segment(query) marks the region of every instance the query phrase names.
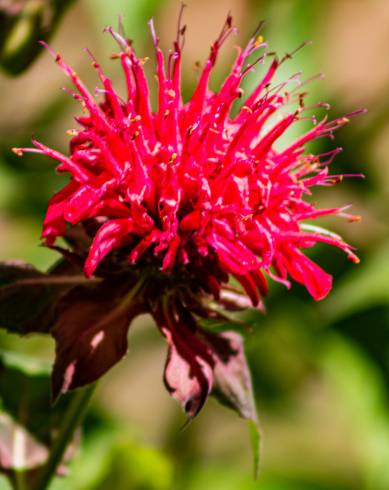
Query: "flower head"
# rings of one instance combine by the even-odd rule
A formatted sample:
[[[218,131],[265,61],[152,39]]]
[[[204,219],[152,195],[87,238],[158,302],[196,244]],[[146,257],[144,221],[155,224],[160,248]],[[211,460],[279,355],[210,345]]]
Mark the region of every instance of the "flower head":
[[[210,90],[209,81],[222,45],[235,29],[229,16],[206,61],[192,97],[184,102],[181,92],[181,63],[185,28],[179,25],[177,37],[166,60],[151,21],[150,26],[155,49],[158,102],[154,110],[150,101],[148,84],[143,66],[147,60],[137,57],[131,43],[120,33],[107,29],[119,45],[121,51],[114,57],[121,63],[127,87],[127,97],[121,98],[96,60],[91,59],[102,84],[97,93],[104,98],[99,103],[60,54],[52,53],[57,63],[74,84],[73,97],[81,104],[84,114],[77,118],[79,129],[71,130],[70,155],[66,156],[34,140],[35,149],[16,149],[42,153],[60,162],[56,170],[70,174],[70,182],[50,200],[42,235],[45,245],[58,249],[89,278],[96,277],[103,281],[73,289],[60,303],[58,321],[52,331],[58,342],[54,387],[56,393],[91,382],[103,373],[125,353],[128,322],[139,312],[150,312],[170,346],[165,372],[165,384],[191,417],[198,412],[212,388],[227,383],[250,384],[242,356],[240,337],[230,332],[218,335],[200,328],[200,318],[224,318],[222,309],[247,308],[247,296],[253,306],[259,306],[267,291],[267,276],[288,286],[291,279],[303,285],[316,300],[324,298],[331,289],[331,276],[305,255],[304,250],[320,242],[341,248],[354,263],[358,260],[351,249],[339,236],[304,222],[326,215],[335,214],[353,219],[343,208],[320,209],[305,199],[313,187],[336,184],[342,177],[329,174],[329,165],[340,149],[316,156],[306,152],[306,144],[318,138],[331,136],[333,131],[347,122],[347,117],[328,122],[325,118],[291,144],[280,148],[278,142],[283,134],[305,117],[304,95],[288,87],[297,81],[294,77],[281,84],[271,84],[277,69],[284,61],[270,55],[262,38],[257,32],[243,49],[239,48],[230,72],[217,92]],[[241,86],[243,79],[270,58],[270,62],[256,88],[245,99]],[[64,237],[72,247],[65,250],[55,244],[57,237]],[[238,383],[233,363],[239,363],[241,376]],[[236,101],[241,102],[237,114],[232,109]]]

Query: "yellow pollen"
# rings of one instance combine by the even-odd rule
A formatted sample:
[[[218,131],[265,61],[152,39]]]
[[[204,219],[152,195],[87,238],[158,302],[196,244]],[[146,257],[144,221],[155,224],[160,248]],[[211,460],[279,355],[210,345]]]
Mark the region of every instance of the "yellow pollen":
[[[16,147],[12,148],[12,152],[16,154],[17,156],[21,156],[23,155],[23,151],[19,148],[14,148]]]
[[[253,218],[254,214],[252,213],[247,215],[243,217],[242,216],[242,221],[247,221]]]
[[[177,158],[177,153],[173,152],[175,153],[172,153],[171,157],[168,163],[170,164],[174,164],[173,163]]]
[[[264,37],[261,35],[260,35],[256,38],[255,42],[255,46],[257,47],[263,43],[264,41]]]

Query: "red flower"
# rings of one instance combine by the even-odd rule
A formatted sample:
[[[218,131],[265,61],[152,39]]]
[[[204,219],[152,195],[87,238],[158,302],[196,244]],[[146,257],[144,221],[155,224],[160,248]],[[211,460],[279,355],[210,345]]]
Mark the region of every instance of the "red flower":
[[[105,97],[102,103],[97,102],[62,56],[51,51],[57,63],[75,86],[74,98],[79,101],[85,114],[77,118],[80,128],[71,131],[70,155],[66,156],[34,140],[35,149],[15,149],[41,153],[59,161],[58,171],[70,173],[70,182],[50,200],[42,235],[46,246],[55,247],[57,237],[65,237],[72,246],[72,251],[62,250],[66,257],[83,265],[86,277],[103,277],[105,286],[72,290],[60,305],[61,319],[52,331],[58,342],[55,381],[55,393],[93,381],[104,372],[125,353],[128,322],[136,313],[150,311],[170,346],[165,375],[166,386],[192,416],[198,412],[215,382],[215,372],[226,379],[230,360],[239,358],[241,346],[234,334],[212,335],[199,327],[199,318],[224,317],[209,305],[210,298],[228,309],[247,307],[245,296],[227,282],[232,277],[240,284],[254,306],[258,306],[267,290],[267,276],[289,286],[289,277],[304,285],[316,300],[324,298],[331,289],[332,278],[302,252],[319,242],[338,247],[355,263],[358,258],[339,236],[303,222],[327,215],[335,214],[353,219],[343,208],[318,209],[305,199],[312,187],[334,185],[342,176],[328,174],[328,166],[340,149],[319,155],[306,154],[305,145],[314,139],[331,136],[333,131],[347,122],[345,117],[328,123],[325,118],[287,147],[281,148],[276,144],[284,133],[305,116],[304,95],[288,88],[296,79],[272,86],[273,77],[283,60],[273,58],[256,88],[246,100],[240,87],[244,77],[269,58],[263,39],[255,35],[244,49],[239,49],[233,67],[218,92],[211,92],[208,83],[222,44],[234,30],[230,16],[213,45],[190,101],[184,102],[181,93],[181,61],[185,28],[180,27],[172,49],[166,60],[153,27],[150,23],[155,48],[158,88],[158,107],[154,110],[151,105],[147,80],[143,68],[145,60],[137,57],[131,44],[120,34],[107,29],[122,49],[115,57],[120,60],[127,86],[126,100],[120,97],[98,63],[92,58],[102,85],[98,92]],[[231,110],[237,99],[243,101],[236,115]],[[77,321],[72,320],[71,305],[77,304]],[[133,288],[137,288],[130,301],[122,300]],[[128,278],[121,283],[111,279],[119,276]],[[108,319],[102,314],[111,309]],[[254,62],[250,56],[258,52]]]

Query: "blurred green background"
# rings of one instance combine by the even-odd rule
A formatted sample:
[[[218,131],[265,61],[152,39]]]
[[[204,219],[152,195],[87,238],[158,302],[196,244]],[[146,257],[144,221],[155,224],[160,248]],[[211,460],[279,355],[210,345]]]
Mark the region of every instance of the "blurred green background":
[[[129,355],[100,382],[85,424],[83,445],[70,467],[68,478],[56,481],[52,490],[253,490],[387,490],[389,486],[389,224],[389,125],[386,117],[389,105],[389,66],[386,53],[389,40],[389,1],[381,0],[186,0],[185,22],[188,26],[183,81],[185,94],[189,94],[196,79],[195,62],[204,59],[229,9],[239,27],[238,39],[233,39],[223,51],[214,84],[226,73],[233,55],[232,44],[245,42],[261,18],[267,21],[263,36],[281,56],[307,39],[314,41],[285,65],[283,76],[302,70],[306,79],[322,71],[327,77],[308,86],[311,101],[329,101],[333,118],[361,107],[369,108],[368,114],[357,118],[336,134],[336,142],[322,142],[315,150],[341,146],[345,149],[333,165],[333,172],[364,172],[366,180],[347,180],[340,186],[316,193],[322,207],[353,203],[353,212],[364,217],[359,225],[333,220],[323,222],[359,248],[360,266],[349,264],[341,252],[320,246],[313,252],[314,258],[335,276],[335,286],[328,299],[316,304],[301,287],[294,285],[291,291],[274,286],[267,301],[267,314],[253,316],[254,330],[246,339],[263,434],[261,478],[257,481],[252,480],[250,446],[244,422],[211,399],[199,417],[182,432],[184,417],[164,389],[161,378],[165,355],[165,344],[146,316],[131,327]],[[0,72],[0,259],[23,259],[45,269],[56,257],[39,245],[40,226],[48,198],[63,185],[62,177],[55,175],[51,161],[40,157],[17,158],[9,149],[29,145],[32,134],[45,143],[66,152],[67,140],[65,130],[73,126],[72,115],[79,113],[76,104],[59,88],[68,83],[46,52],[16,78]],[[167,48],[175,35],[178,1],[161,0],[80,0],[69,3],[50,42],[93,88],[97,81],[83,48],[89,46],[120,87],[122,83],[118,64],[108,59],[115,46],[102,31],[106,24],[116,25],[119,13],[139,54],[153,57],[147,20],[154,16],[163,47]],[[40,336],[23,339],[0,333],[0,348],[20,352],[51,363],[54,343]],[[34,32],[27,20],[19,36]],[[254,74],[248,83],[256,83]]]

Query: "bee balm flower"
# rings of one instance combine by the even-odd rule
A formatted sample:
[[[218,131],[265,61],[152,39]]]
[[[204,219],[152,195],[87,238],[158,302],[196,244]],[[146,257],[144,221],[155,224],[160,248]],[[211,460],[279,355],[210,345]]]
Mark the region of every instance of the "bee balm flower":
[[[230,73],[216,93],[208,86],[221,46],[234,29],[229,16],[217,40],[213,44],[192,97],[184,102],[181,92],[181,66],[184,29],[179,26],[177,38],[166,60],[151,22],[151,31],[155,49],[158,96],[157,108],[152,108],[147,80],[143,67],[146,60],[137,57],[131,43],[120,34],[108,29],[122,50],[114,57],[121,62],[128,93],[122,100],[98,63],[91,57],[102,86],[97,92],[104,97],[99,103],[60,54],[52,53],[57,63],[74,85],[73,97],[81,104],[84,114],[77,118],[79,129],[71,130],[70,155],[64,155],[34,140],[35,149],[16,149],[18,153],[32,151],[46,155],[59,162],[57,171],[69,173],[70,182],[51,199],[44,222],[42,238],[45,244],[61,251],[73,267],[83,267],[86,277],[97,279],[68,291],[57,304],[57,319],[52,330],[57,342],[57,357],[54,369],[54,395],[94,381],[122,357],[127,350],[127,331],[130,320],[140,313],[150,312],[170,347],[165,370],[165,383],[172,395],[180,401],[189,416],[197,415],[212,388],[228,394],[243,416],[248,416],[243,393],[250,392],[250,379],[243,355],[241,337],[231,332],[216,334],[201,327],[201,319],[225,319],[224,310],[245,308],[249,305],[259,306],[267,291],[267,277],[290,286],[290,279],[303,284],[316,301],[324,298],[331,289],[331,276],[305,255],[304,250],[320,242],[342,249],[352,261],[358,262],[353,250],[338,236],[304,222],[327,215],[347,216],[344,208],[319,209],[305,199],[315,186],[333,185],[342,177],[329,174],[328,167],[339,149],[318,156],[304,151],[308,142],[331,135],[334,130],[347,122],[345,117],[328,123],[325,118],[292,143],[282,148],[277,144],[282,135],[304,117],[303,95],[288,90],[292,79],[283,84],[271,85],[281,61],[273,57],[257,86],[244,101],[241,86],[246,76],[270,57],[261,38],[255,35],[243,50],[239,48]],[[58,237],[64,237],[71,248],[65,249],[55,245]],[[231,110],[236,100],[243,100],[236,115]]]

